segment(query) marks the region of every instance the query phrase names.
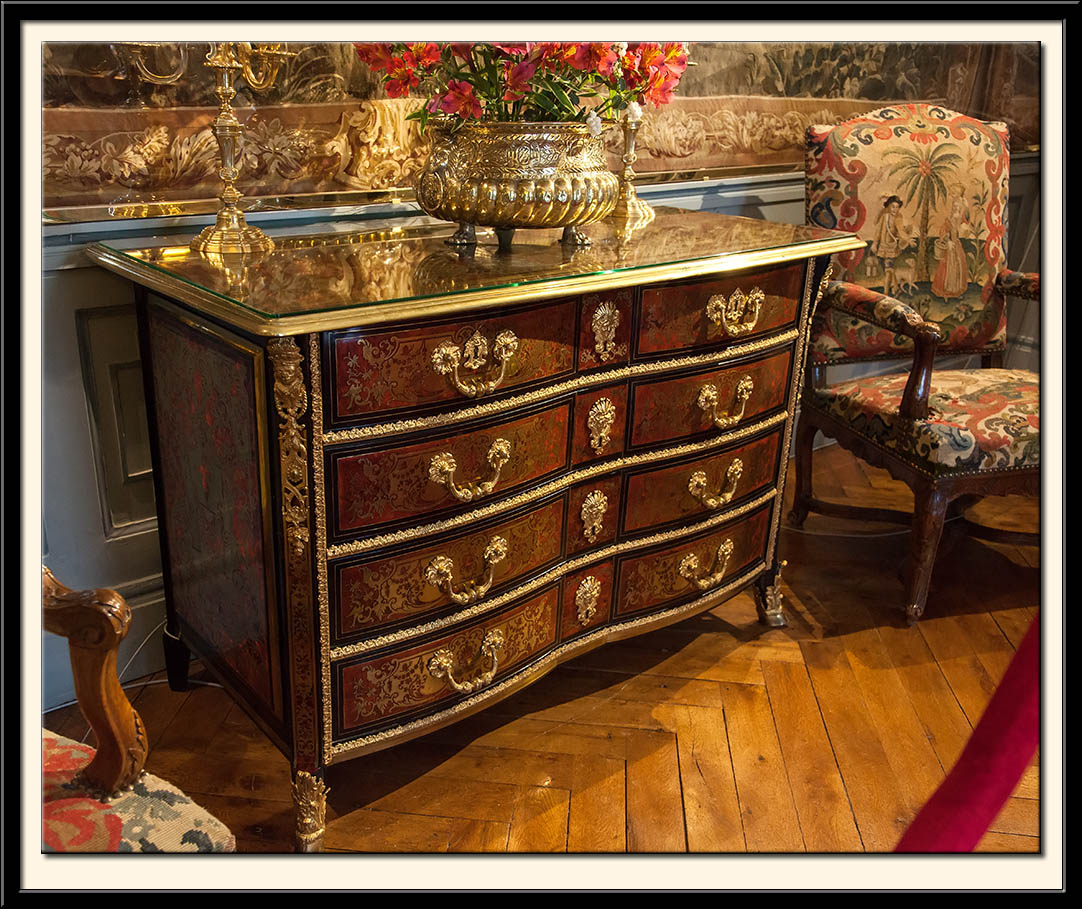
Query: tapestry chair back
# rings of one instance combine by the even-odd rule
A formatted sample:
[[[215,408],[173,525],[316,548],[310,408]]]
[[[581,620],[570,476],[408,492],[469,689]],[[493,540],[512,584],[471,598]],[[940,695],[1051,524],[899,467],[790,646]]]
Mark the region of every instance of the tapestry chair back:
[[[1006,267],[1006,229],[1010,140],[1005,123],[983,122],[933,104],[913,103],[888,107],[834,126],[810,126],[806,134],[805,191],[807,224],[856,232],[869,246],[837,257],[833,278],[852,285],[846,292],[876,291],[903,301],[941,329],[938,353],[982,353],[987,365],[1000,365],[1006,337],[1005,300],[993,283],[997,272]],[[817,313],[809,361],[823,365],[912,355],[913,341],[834,309]]]

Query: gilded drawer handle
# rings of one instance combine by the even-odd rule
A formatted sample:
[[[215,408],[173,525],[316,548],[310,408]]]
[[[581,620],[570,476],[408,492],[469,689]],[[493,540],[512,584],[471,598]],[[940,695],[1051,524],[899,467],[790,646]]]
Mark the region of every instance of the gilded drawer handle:
[[[738,457],[730,463],[726,473],[726,486],[717,496],[711,495],[707,490],[707,477],[705,472],[697,471],[689,478],[688,491],[705,506],[709,509],[715,510],[729,503],[735,494],[743,469],[742,461]]]
[[[596,307],[591,319],[591,326],[595,341],[595,352],[599,361],[603,363],[608,360],[626,353],[626,347],[616,345],[615,339],[621,316],[619,311],[615,304],[609,301],[604,301]]]
[[[580,625],[586,626],[596,613],[601,590],[601,585],[597,578],[591,575],[583,579],[578,588],[575,597],[575,604],[577,608],[577,617]]]
[[[603,521],[608,505],[607,496],[599,490],[594,490],[586,497],[581,508],[580,514],[584,527],[584,535],[589,542],[595,542],[603,529]]]
[[[590,435],[590,443],[595,453],[600,454],[609,443],[612,429],[616,415],[616,407],[608,397],[602,397],[592,405],[588,414],[587,425]]]
[[[709,414],[716,428],[729,428],[735,425],[743,418],[747,403],[755,386],[750,375],[745,375],[740,380],[735,390],[732,408],[729,414],[719,415],[717,411],[718,399],[718,394],[716,386],[712,384],[706,384],[701,388],[697,402],[700,409]]]
[[[483,655],[487,653],[491,660],[491,667],[475,679],[459,682],[454,679],[454,653],[445,649],[438,650],[430,659],[427,665],[430,675],[437,679],[446,678],[451,688],[458,693],[469,693],[490,683],[496,674],[498,665],[497,651],[503,646],[504,640],[503,632],[497,629],[488,632],[481,643],[480,652]]]
[[[506,557],[508,550],[508,542],[500,536],[494,536],[484,550],[483,558],[487,568],[487,574],[483,581],[464,581],[462,590],[455,592],[453,581],[454,563],[450,557],[438,555],[429,562],[424,574],[426,582],[448,594],[451,600],[457,604],[463,605],[477,602],[487,593],[493,583],[495,566]]]
[[[678,569],[681,576],[695,584],[701,590],[707,590],[719,584],[722,579],[734,547],[731,539],[726,539],[718,548],[709,573],[701,573],[698,557],[693,554],[686,555],[681,561]]]
[[[487,462],[494,471],[490,479],[480,482],[468,482],[461,486],[454,483],[454,475],[457,465],[451,452],[442,452],[431,459],[429,475],[432,481],[446,486],[459,501],[468,502],[481,498],[491,493],[499,479],[500,474],[510,457],[510,442],[504,439],[497,439],[490,448],[487,454]]]
[[[747,296],[738,288],[727,298],[722,294],[713,295],[708,301],[705,314],[714,325],[722,326],[729,336],[737,337],[747,334],[755,329],[762,305],[765,301],[765,293],[759,288],[755,286]]]
[[[503,381],[509,363],[517,351],[519,342],[517,337],[511,330],[498,333],[494,340],[494,357],[501,363],[499,375],[494,379],[487,380],[477,377],[461,377],[459,373],[460,364],[474,372],[486,364],[488,355],[488,342],[479,332],[475,332],[461,348],[450,341],[444,341],[433,351],[431,360],[433,368],[438,374],[448,376],[452,385],[466,397],[479,397],[494,391]]]

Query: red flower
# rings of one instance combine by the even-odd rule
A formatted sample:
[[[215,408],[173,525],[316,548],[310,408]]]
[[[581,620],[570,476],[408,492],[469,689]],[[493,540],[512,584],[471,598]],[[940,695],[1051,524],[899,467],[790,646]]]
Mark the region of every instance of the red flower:
[[[392,59],[387,69],[386,89],[389,97],[395,98],[408,96],[410,88],[418,86],[419,81],[413,69],[408,66],[404,59],[396,57]]]
[[[665,55],[660,45],[656,43],[644,43],[637,46],[637,51],[639,59],[639,72],[648,79],[653,71],[664,64],[665,60]]]
[[[480,101],[474,94],[473,86],[466,81],[450,81],[447,92],[440,101],[439,109],[448,114],[457,114],[465,119],[482,117],[482,107]]]
[[[491,45],[505,54],[512,56],[521,56],[529,54],[532,47],[532,43],[513,44],[495,44]]]
[[[472,57],[472,53],[474,45],[471,43],[451,43],[450,45],[453,54],[463,60],[468,60]]]
[[[402,57],[410,68],[429,69],[439,62],[441,58],[440,48],[435,42],[422,42],[409,45]]]
[[[386,69],[390,64],[393,58],[391,49],[391,45],[379,43],[355,43],[354,46],[359,59],[368,64],[371,69],[376,70]]]

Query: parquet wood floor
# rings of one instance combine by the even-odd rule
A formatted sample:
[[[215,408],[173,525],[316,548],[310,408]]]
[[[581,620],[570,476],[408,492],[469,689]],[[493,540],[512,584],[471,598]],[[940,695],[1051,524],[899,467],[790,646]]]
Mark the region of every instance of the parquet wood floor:
[[[812,515],[802,532],[784,528],[780,541],[788,628],[768,629],[758,624],[752,596],[743,594],[700,616],[635,639],[609,645],[562,666],[516,695],[471,718],[418,740],[328,769],[327,852],[421,852],[852,853],[889,851],[957,758],[1040,604],[1039,549],[991,544],[968,537],[948,539],[935,571],[925,619],[912,629],[904,623],[900,569],[909,533],[890,525],[865,525]],[[202,685],[177,694],[161,683],[128,690],[151,735],[150,771],[175,783],[234,830],[240,852],[288,852],[293,847],[289,763],[221,689]],[[834,446],[815,453],[815,490],[823,497],[909,508],[913,499],[907,488]],[[1039,771],[1036,759],[978,848],[985,852],[1039,851]],[[980,502],[976,514],[1001,526],[1034,530],[1039,524],[1038,500],[1011,497]],[[47,714],[45,726],[78,739],[88,729],[74,706]]]

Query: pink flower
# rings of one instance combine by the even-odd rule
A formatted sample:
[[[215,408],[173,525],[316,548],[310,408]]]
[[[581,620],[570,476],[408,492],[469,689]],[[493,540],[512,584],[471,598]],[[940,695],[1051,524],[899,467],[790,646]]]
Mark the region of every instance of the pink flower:
[[[514,65],[509,60],[505,67],[504,76],[507,87],[502,100],[511,101],[516,101],[524,97],[529,82],[536,72],[540,64],[539,59],[528,58]]]
[[[663,49],[664,53],[664,65],[670,72],[676,76],[681,76],[686,69],[688,64],[688,56],[685,47],[681,42],[666,43]]]
[[[450,81],[447,92],[440,101],[439,109],[448,114],[457,114],[465,119],[482,117],[482,107],[479,99],[475,96],[473,87],[470,83],[463,81]]]

